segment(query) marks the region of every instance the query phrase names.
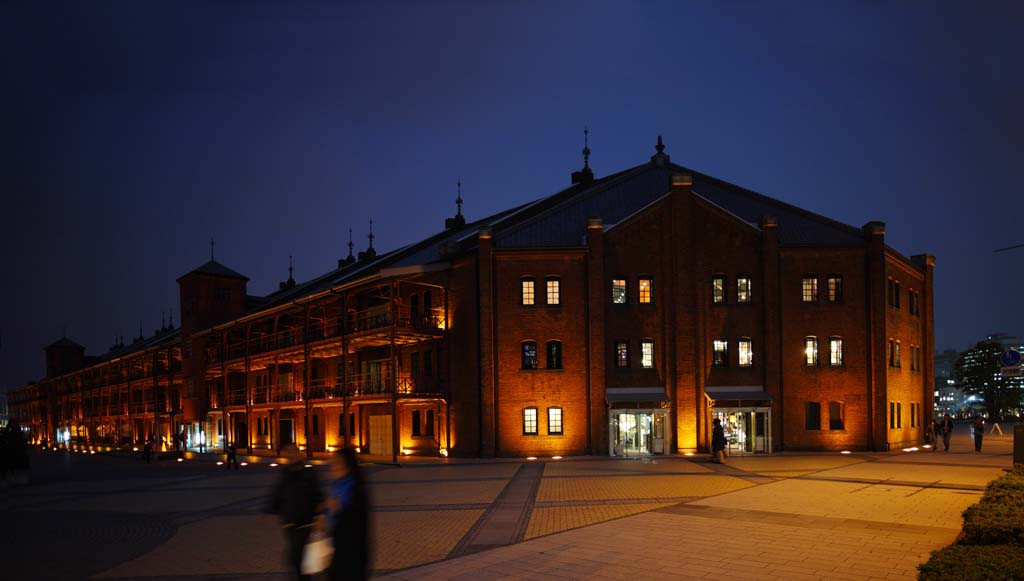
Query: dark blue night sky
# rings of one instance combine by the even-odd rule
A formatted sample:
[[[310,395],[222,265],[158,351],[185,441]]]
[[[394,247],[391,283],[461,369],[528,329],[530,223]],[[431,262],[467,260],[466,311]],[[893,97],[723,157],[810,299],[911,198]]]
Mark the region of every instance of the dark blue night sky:
[[[994,330],[1024,336],[1022,250],[994,255],[992,249],[1024,242],[1022,219],[1024,10],[1019,2],[698,3],[492,2],[388,3],[215,2],[211,3],[5,3],[0,6],[4,154],[0,169],[4,223],[0,367],[0,389],[17,387],[44,374],[42,346],[60,337],[62,327],[93,354],[105,351],[119,330],[127,339],[160,326],[161,312],[178,306],[175,278],[208,259],[211,236],[219,261],[251,277],[250,293],[265,294],[286,278],[290,254],[300,281],[331,269],[345,253],[349,226],[355,230],[357,251],[366,247],[367,220],[373,219],[378,250],[388,250],[436,232],[454,211],[455,181],[461,180],[469,220],[563,189],[581,164],[582,128],[590,126],[591,165],[599,176],[644,162],[661,133],[673,161],[859,227],[871,219],[888,223],[887,242],[904,254],[936,254],[936,348],[963,348]]]

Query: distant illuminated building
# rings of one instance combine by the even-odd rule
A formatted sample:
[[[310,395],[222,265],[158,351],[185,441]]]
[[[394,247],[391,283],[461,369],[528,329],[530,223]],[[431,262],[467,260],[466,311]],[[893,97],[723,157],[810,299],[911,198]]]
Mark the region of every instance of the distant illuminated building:
[[[654,155],[637,166],[595,178],[585,146],[584,164],[558,192],[471,222],[463,216],[460,189],[456,211],[433,236],[378,255],[371,230],[368,249],[338,260],[337,267],[300,283],[290,276],[267,296],[250,296],[247,276],[212,259],[178,278],[181,327],[171,324],[92,358],[66,337],[46,348],[47,378],[15,392],[13,402],[29,419],[34,434],[67,435],[69,441],[111,441],[130,446],[148,438],[188,445],[203,441],[216,450],[230,445],[268,455],[293,445],[312,454],[349,446],[361,453],[398,459],[402,455],[556,457],[571,454],[630,456],[708,451],[713,418],[723,420],[731,454],[797,450],[889,450],[919,445],[934,402],[932,297],[934,258],[926,254],[906,256],[888,246],[883,222],[853,227],[672,163],[659,136]],[[322,226],[331,229],[339,217],[325,216]],[[381,199],[381,214],[395,211]]]

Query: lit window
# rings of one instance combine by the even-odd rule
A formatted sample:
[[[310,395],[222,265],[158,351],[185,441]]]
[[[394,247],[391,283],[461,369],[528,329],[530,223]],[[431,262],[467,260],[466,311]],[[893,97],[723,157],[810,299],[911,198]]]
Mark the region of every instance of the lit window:
[[[654,368],[654,340],[643,340],[641,343],[641,366],[644,368]]]
[[[896,341],[892,344],[894,345],[893,354],[893,367],[901,368],[900,347],[900,341]]]
[[[830,337],[830,365],[835,366],[841,366],[844,364],[843,355],[843,340],[839,337]]]
[[[724,275],[715,275],[712,279],[712,298],[714,303],[725,303],[725,295],[726,279]]]
[[[713,339],[713,366],[718,367],[724,367],[728,365],[728,341],[724,339]]]
[[[546,281],[546,300],[548,305],[556,305],[560,304],[560,282],[558,278],[548,278]]]
[[[521,280],[521,305],[535,305],[535,280],[531,278]]]
[[[827,279],[827,301],[833,303],[838,303],[842,302],[843,288],[842,276],[838,275],[829,275]]]
[[[748,338],[741,338],[738,342],[738,356],[739,360],[738,362],[740,366],[750,366],[753,364],[752,341]]]
[[[818,300],[817,277],[813,275],[807,275],[802,278],[802,302],[814,302]]]
[[[737,278],[737,302],[744,303],[752,301],[752,290],[751,279],[747,277]]]
[[[537,408],[530,407],[524,409],[523,416],[523,435],[537,435],[538,431],[537,421],[538,423],[537,412]]]
[[[639,286],[639,302],[643,304],[648,304],[652,302],[652,290],[653,282],[651,278],[647,277],[638,278]]]
[[[563,433],[562,408],[558,407],[548,408],[548,435],[562,435]]]
[[[522,369],[537,369],[537,346],[535,341],[526,341],[522,343]]]
[[[627,296],[626,289],[626,283],[625,279],[612,279],[612,300],[614,304],[625,304]]]
[[[617,341],[615,345],[616,351],[616,367],[621,368],[625,368],[629,367],[629,349],[627,341]]]
[[[560,341],[548,341],[546,345],[546,354],[547,356],[546,367],[550,369],[562,369],[562,345]]]
[[[844,418],[845,414],[845,404],[841,402],[830,402],[829,407],[829,430],[844,430],[845,428]]]
[[[805,429],[811,431],[817,431],[821,429],[821,404],[817,402],[806,402],[805,407]]]
[[[818,341],[816,337],[807,337],[804,339],[805,347],[805,366],[818,366]]]

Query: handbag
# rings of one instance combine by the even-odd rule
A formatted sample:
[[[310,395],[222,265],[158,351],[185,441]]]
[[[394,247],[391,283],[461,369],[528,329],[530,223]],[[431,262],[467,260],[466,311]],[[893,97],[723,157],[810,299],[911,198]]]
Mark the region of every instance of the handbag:
[[[313,575],[325,570],[329,567],[333,553],[333,548],[332,539],[323,536],[315,533],[305,545],[301,565],[301,571],[303,575]]]

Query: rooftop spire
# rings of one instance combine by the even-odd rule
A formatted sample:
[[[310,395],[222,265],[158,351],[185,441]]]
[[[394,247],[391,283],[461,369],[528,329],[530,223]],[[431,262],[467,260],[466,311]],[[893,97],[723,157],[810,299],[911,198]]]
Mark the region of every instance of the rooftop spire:
[[[293,276],[293,259],[292,255],[289,255],[289,268],[288,266],[289,276],[288,280],[289,284],[295,285],[294,284],[295,282]]]
[[[572,184],[588,184],[594,180],[593,172],[589,166],[589,159],[591,152],[589,145],[589,129],[585,127],[584,130],[584,147],[582,151],[584,159],[584,167],[578,171],[572,172],[571,177]]]
[[[670,159],[668,154],[664,153],[665,147],[661,135],[657,135],[656,154],[651,157],[651,162],[657,166],[663,166],[668,163]]]
[[[589,149],[588,142],[589,129],[585,127],[584,130],[584,138],[585,144],[582,152],[584,159],[584,169],[589,169],[589,157],[592,151]]]
[[[457,207],[457,216],[461,216],[461,208],[463,203],[463,199],[461,197],[461,178],[457,182],[457,192],[458,192],[456,201]]]
[[[213,261],[214,259],[214,252],[215,242],[212,236],[209,242],[210,246],[210,260]]]
[[[353,253],[353,249],[354,245],[352,235],[352,228],[349,228],[348,255],[348,259],[354,259]]]
[[[373,245],[374,237],[372,228],[373,224],[373,222],[371,218],[369,221],[369,232],[368,236],[369,244],[369,250],[373,250]]]

